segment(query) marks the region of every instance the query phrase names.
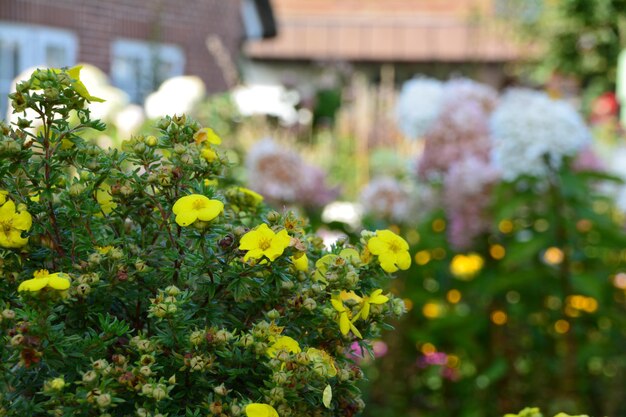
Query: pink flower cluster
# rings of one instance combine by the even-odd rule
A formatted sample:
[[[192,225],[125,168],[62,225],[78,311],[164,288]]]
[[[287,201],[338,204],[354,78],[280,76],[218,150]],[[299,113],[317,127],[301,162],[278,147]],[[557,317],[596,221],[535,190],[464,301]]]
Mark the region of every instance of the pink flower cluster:
[[[296,204],[308,207],[320,207],[335,199],[338,194],[338,189],[329,187],[326,181],[325,172],[320,168],[307,163],[295,152],[280,146],[271,139],[266,138],[256,143],[249,151],[246,162],[249,187],[265,197],[272,204]]]
[[[424,136],[424,150],[418,165],[418,173],[421,178],[432,179],[441,179],[454,163],[468,155],[472,155],[481,159],[487,161],[490,153],[489,118],[491,112],[496,105],[497,95],[496,91],[490,87],[467,79],[450,80],[445,86],[441,108],[438,116]]]
[[[471,155],[452,165],[445,177],[444,184],[443,199],[449,222],[447,231],[450,244],[457,250],[463,250],[471,248],[474,238],[490,230],[491,222],[488,213],[492,186],[499,180],[499,172],[485,160]]]
[[[440,373],[443,378],[453,381],[457,381],[460,377],[458,369],[455,368],[448,365],[448,355],[443,352],[433,352],[431,353],[427,353],[417,359],[417,366],[422,369],[434,366],[441,366]]]

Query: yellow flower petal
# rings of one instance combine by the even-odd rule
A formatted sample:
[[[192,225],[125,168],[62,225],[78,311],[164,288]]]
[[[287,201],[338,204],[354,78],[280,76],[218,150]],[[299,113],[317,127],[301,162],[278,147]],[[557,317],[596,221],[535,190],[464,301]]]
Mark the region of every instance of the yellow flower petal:
[[[182,211],[177,215],[176,216],[175,220],[178,225],[183,227],[188,226],[194,222],[198,219],[198,213],[195,211],[190,211],[192,210],[188,211]]]
[[[326,408],[330,408],[331,403],[332,399],[332,389],[330,385],[326,385],[325,389],[324,389],[322,397],[322,401],[323,403]]]
[[[340,320],[339,322],[340,330],[343,335],[347,335],[349,332],[351,327],[353,327],[353,326],[350,322],[347,312],[344,312],[340,314]]]
[[[57,273],[55,274],[51,274],[48,278],[48,286],[54,289],[61,290],[65,290],[69,288],[70,284],[70,283],[69,279],[63,276],[64,274]]]
[[[300,256],[296,255],[292,256],[291,259],[296,269],[296,270],[306,272],[308,269],[308,259],[305,253],[301,253]]]
[[[292,338],[288,336],[282,336],[277,338],[275,342],[267,349],[266,353],[269,357],[274,358],[278,352],[278,351],[283,350],[287,351],[291,353],[300,353],[301,349],[297,341]]]
[[[18,291],[29,291],[33,292],[38,291],[42,289],[47,286],[49,279],[47,278],[35,278],[24,281],[18,286]]]
[[[12,224],[14,228],[25,231],[30,229],[32,225],[32,216],[26,211],[19,211],[13,218]]]
[[[209,200],[206,207],[198,211],[198,219],[205,221],[209,221],[214,219],[219,216],[219,214],[224,210],[224,205],[221,201],[217,200]]]
[[[277,411],[271,406],[267,404],[261,403],[251,403],[246,406],[245,411],[247,417],[279,417]]]

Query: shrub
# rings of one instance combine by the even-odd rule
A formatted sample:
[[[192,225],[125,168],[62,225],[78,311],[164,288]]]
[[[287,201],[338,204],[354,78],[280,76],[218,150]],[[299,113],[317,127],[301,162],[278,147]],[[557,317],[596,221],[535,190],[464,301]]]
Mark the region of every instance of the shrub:
[[[354,341],[369,350],[367,339],[378,336],[388,318],[404,313],[403,301],[380,291],[389,275],[385,272],[407,267],[406,242],[387,231],[364,232],[354,246],[342,241],[327,251],[321,239],[309,233],[306,220],[288,212],[267,211],[258,194],[237,186],[228,175],[228,163],[219,151],[220,137],[185,116],[166,117],[158,123],[158,135],[132,137],[119,150],[99,148],[80,138],[84,130],[105,128],[100,122],[91,120],[85,101],[93,101],[76,70],[37,70],[10,95],[15,112],[24,114],[14,126],[0,125],[0,270],[0,415],[151,416],[352,416],[364,407],[355,383],[363,374],[347,353]]]

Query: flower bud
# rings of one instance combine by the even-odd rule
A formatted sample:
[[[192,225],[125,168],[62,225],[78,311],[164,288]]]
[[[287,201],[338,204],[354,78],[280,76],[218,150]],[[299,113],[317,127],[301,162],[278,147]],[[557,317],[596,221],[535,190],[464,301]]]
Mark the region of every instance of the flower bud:
[[[58,377],[49,381],[46,385],[49,390],[54,391],[60,391],[64,388],[66,384],[65,383],[64,378],[60,377]]]
[[[2,317],[8,320],[14,319],[15,317],[15,311],[10,309],[4,309],[2,312]]]
[[[176,296],[180,294],[180,289],[177,287],[173,285],[172,285],[165,288],[165,292],[167,295],[175,297]]]
[[[275,402],[279,402],[283,400],[284,398],[284,392],[283,388],[279,387],[275,387],[270,390],[269,397]]]
[[[279,221],[281,216],[279,215],[281,214],[276,211],[272,210],[267,214],[267,218],[268,222],[273,223],[275,223]]]
[[[112,402],[112,399],[110,394],[106,393],[105,394],[101,394],[96,397],[96,404],[101,408],[106,408],[110,406]]]
[[[177,384],[176,383],[176,376],[175,374],[171,376],[168,380],[168,384],[173,385]]]
[[[234,417],[238,417],[241,413],[242,411],[241,407],[235,404],[231,404],[230,409],[231,413]]]
[[[153,384],[144,384],[141,390],[143,395],[148,396],[152,396],[154,388]]]
[[[146,148],[146,146],[143,142],[139,142],[135,144],[134,143],[133,150],[136,154],[141,155],[145,152]]]
[[[219,343],[225,343],[231,340],[233,337],[232,333],[226,330],[222,329],[220,330],[219,330],[215,333],[214,340]]]
[[[239,337],[239,339],[238,344],[243,347],[249,347],[253,345],[254,343],[254,338],[252,335],[248,334],[244,334]]]
[[[307,310],[312,311],[313,311],[317,308],[317,304],[315,300],[311,298],[306,298],[303,302],[302,306]]]
[[[267,318],[271,320],[276,320],[280,318],[280,314],[276,309],[272,309],[266,313]]]
[[[222,396],[226,396],[230,390],[226,389],[225,385],[223,383],[214,388],[214,392],[218,395]]]
[[[204,340],[205,336],[205,332],[203,331],[195,331],[193,332],[192,332],[189,338],[191,344],[195,346],[197,346],[201,344]]]
[[[89,284],[83,283],[84,284],[79,284],[76,288],[76,294],[82,297],[87,295],[91,292],[91,288]]]
[[[109,366],[108,362],[104,359],[101,359],[97,360],[92,363],[92,367],[96,370],[102,370],[108,367]]]
[[[75,197],[81,195],[79,194],[83,193],[86,187],[84,184],[80,183],[75,183],[70,186],[70,187],[69,191],[70,195]]]
[[[86,383],[90,383],[94,381],[97,377],[97,375],[95,371],[91,370],[85,373],[82,378],[82,381]]]
[[[153,147],[157,145],[158,144],[158,140],[155,136],[151,135],[147,137],[146,136],[145,142],[147,146]]]
[[[139,373],[145,377],[149,377],[152,373],[152,371],[150,367],[148,366],[143,366],[139,369]]]
[[[11,338],[10,344],[13,346],[17,346],[21,344],[24,340],[24,336],[20,334],[17,334]]]
[[[217,401],[210,404],[209,407],[210,410],[213,415],[218,416],[221,414],[223,409],[222,404],[220,401]]]
[[[168,394],[166,388],[163,384],[159,384],[153,389],[152,393],[152,397],[157,401],[160,401],[166,398]]]

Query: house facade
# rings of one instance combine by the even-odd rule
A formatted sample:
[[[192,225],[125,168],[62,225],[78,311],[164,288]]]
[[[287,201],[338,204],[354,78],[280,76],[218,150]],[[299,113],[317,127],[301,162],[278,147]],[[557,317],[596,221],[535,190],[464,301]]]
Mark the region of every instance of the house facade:
[[[126,91],[133,102],[141,103],[147,94],[155,90],[164,79],[179,75],[196,75],[205,82],[208,92],[216,92],[228,89],[233,81],[232,75],[245,33],[244,21],[250,21],[250,10],[256,11],[259,1],[267,6],[266,0],[69,0],[2,0],[0,7],[0,95],[7,94],[12,79],[26,69],[36,66],[63,67],[83,62],[92,64],[108,74],[113,85]],[[242,20],[242,8],[245,4],[247,12]]]

